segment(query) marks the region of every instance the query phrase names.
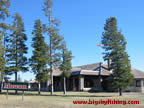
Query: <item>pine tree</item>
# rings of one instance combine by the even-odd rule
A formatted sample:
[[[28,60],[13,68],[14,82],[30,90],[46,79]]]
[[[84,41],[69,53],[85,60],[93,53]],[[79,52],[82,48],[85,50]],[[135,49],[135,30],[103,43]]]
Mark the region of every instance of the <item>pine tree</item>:
[[[13,18],[14,18],[13,24],[12,24],[11,28],[11,32],[8,38],[7,39],[6,57],[7,59],[7,72],[10,74],[15,74],[15,82],[17,82],[17,73],[21,71],[21,72],[25,72],[29,70],[28,69],[27,66],[26,66],[28,62],[27,61],[27,57],[24,55],[27,54],[28,49],[25,43],[27,39],[27,37],[25,33],[23,32],[25,32],[24,28],[24,24],[21,17],[18,13],[16,13]]]
[[[8,8],[10,7],[10,1],[8,0],[0,0],[0,8],[1,6],[0,11],[0,20],[3,20],[4,22],[5,18],[9,16]]]
[[[112,83],[114,87],[119,89],[119,94],[121,97],[122,93],[122,89],[129,87],[133,80],[133,77],[130,71],[131,71],[131,69],[129,57],[126,51],[126,41],[123,35],[118,31],[117,26],[117,21],[115,17],[111,17],[107,19],[104,28],[105,31],[103,32],[102,41],[103,47],[105,50],[104,56],[104,60],[112,59],[111,60],[112,64],[111,62],[110,69],[114,70],[113,71],[112,78],[113,79],[112,82],[114,83]]]
[[[51,95],[53,95],[53,69],[59,65],[60,65],[60,49],[62,48],[61,43],[62,43],[62,39],[59,34],[58,24],[59,26],[59,24],[57,20],[53,18],[52,17],[52,0],[45,0],[44,5],[43,11],[45,12],[45,15],[48,19],[48,25],[49,23],[48,27],[46,23],[44,27],[45,28],[45,32],[48,34],[49,38],[49,55],[48,64],[50,68],[50,72],[51,86]]]
[[[5,65],[4,67],[5,63],[5,60],[3,56],[4,54],[4,49],[2,45],[2,42],[0,41],[0,82],[3,80],[4,73]],[[3,40],[2,39],[2,37],[0,37],[0,40]]]
[[[46,82],[47,78],[48,78],[47,69],[46,64],[47,66],[47,52],[48,48],[46,42],[45,44],[44,38],[42,33],[43,31],[41,22],[39,19],[35,21],[35,23],[33,33],[34,36],[32,40],[33,41],[32,46],[34,48],[33,53],[33,55],[30,60],[30,65],[33,71],[36,75],[36,80],[38,81],[39,85],[39,89],[38,93],[40,94],[40,83],[42,82]]]
[[[5,72],[5,56],[4,58],[5,53],[5,49],[3,48],[6,46],[4,46],[2,41],[4,40],[5,31],[9,28],[8,27],[6,23],[3,21],[7,18],[5,17],[9,17],[10,16],[8,10],[8,9],[10,6],[10,1],[8,0],[0,0],[0,84],[3,80],[3,79]],[[1,87],[0,89],[0,94],[1,92]]]
[[[66,45],[64,40],[63,44],[62,53],[62,64],[59,66],[61,67],[59,67],[62,72],[63,79],[63,83],[64,87],[63,85],[64,89],[63,87],[64,93],[65,95],[66,93],[66,77],[67,79],[70,75],[72,71],[72,66],[71,62],[72,58],[72,52],[67,50]]]

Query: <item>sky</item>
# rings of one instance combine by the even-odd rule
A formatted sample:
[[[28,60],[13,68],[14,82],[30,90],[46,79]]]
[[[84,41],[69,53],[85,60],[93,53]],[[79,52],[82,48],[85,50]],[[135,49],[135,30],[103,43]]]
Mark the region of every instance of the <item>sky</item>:
[[[110,17],[116,17],[118,25],[118,28],[122,33],[125,37],[127,42],[127,52],[130,57],[132,67],[142,71],[144,71],[144,34],[144,0],[53,0],[53,17],[61,21],[60,27],[59,27],[61,35],[63,35],[65,39],[67,44],[67,48],[72,51],[73,58],[72,63],[73,66],[76,66],[100,62],[101,52],[99,47],[95,46],[101,42],[101,38],[103,30],[105,22],[106,24],[106,19]],[[33,35],[32,34],[33,29],[35,20],[41,19],[42,23],[48,23],[47,19],[44,14],[42,10],[44,5],[43,4],[44,0],[11,0],[11,6],[9,9],[10,14],[13,16],[16,12],[21,15],[25,25],[25,33],[27,34],[28,40],[26,43],[29,48],[27,56],[29,58],[31,57],[33,48],[31,47],[32,39]],[[22,79],[22,80],[26,80],[35,79],[34,75],[31,71],[24,73],[19,73]],[[10,23],[12,18],[6,19]],[[11,78],[14,79],[14,74]],[[45,42],[48,42],[47,38]]]

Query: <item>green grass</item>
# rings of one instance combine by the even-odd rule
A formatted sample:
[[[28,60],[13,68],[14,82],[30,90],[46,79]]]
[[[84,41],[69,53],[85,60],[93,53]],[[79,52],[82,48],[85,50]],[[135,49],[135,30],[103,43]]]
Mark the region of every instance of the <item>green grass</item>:
[[[37,95],[37,92],[25,92],[24,100],[22,102],[22,98],[21,93],[23,92],[19,92],[19,94],[17,95],[12,94],[15,92],[11,91],[10,92],[12,93],[9,93],[8,100],[6,100],[5,90],[3,94],[0,94],[0,108],[97,108],[95,107],[101,108],[105,107],[110,108],[144,108],[144,94],[140,93],[124,93],[123,96],[118,96],[118,93],[97,93],[79,92],[67,92],[67,96],[66,94],[64,97],[63,92],[56,92],[55,91],[54,96],[50,96],[50,93],[48,92],[42,92],[41,95]],[[115,104],[107,105],[95,105],[91,104],[81,105],[75,105],[73,104],[73,100],[90,100],[88,99],[94,100],[92,99],[97,100],[101,99],[104,100],[110,99],[112,100],[116,99],[123,100],[135,100],[133,101],[139,100],[140,102],[140,104],[138,105],[113,105]]]

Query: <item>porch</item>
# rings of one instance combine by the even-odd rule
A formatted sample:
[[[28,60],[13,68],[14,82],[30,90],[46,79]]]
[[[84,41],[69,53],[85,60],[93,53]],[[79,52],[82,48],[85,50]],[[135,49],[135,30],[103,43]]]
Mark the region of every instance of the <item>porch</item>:
[[[107,77],[106,76],[102,76],[86,75],[78,75],[76,76],[71,76],[70,78],[66,78],[66,87],[67,91],[101,91],[105,90],[103,88],[103,86],[105,86],[103,82],[104,82]],[[59,91],[63,90],[63,78],[61,77],[54,77],[54,91]]]

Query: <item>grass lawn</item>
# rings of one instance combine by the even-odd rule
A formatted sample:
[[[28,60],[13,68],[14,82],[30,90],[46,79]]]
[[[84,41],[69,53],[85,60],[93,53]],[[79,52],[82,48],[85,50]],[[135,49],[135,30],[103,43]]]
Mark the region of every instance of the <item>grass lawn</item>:
[[[79,92],[67,92],[67,96],[66,94],[64,97],[63,92],[56,92],[55,91],[54,96],[50,96],[50,93],[48,92],[43,92],[42,91],[41,96],[37,95],[37,92],[25,92],[24,100],[22,101],[21,91],[20,93],[19,91],[19,95],[9,94],[8,99],[9,100],[6,100],[6,96],[4,92],[4,94],[0,94],[0,108],[94,108],[96,107],[101,108],[105,107],[110,108],[144,108],[144,94],[140,93],[123,93],[123,96],[118,96],[118,93],[97,93]],[[116,100],[118,99],[124,101],[124,100],[128,101],[131,100],[136,101],[140,101],[140,104],[132,105],[133,104],[127,105],[121,105],[115,104],[103,105],[85,104],[78,105],[74,104],[73,105],[73,101],[78,100],[78,101],[82,100],[87,101],[90,99],[91,100],[101,100],[99,99],[105,100],[109,99],[114,100],[114,99]]]

